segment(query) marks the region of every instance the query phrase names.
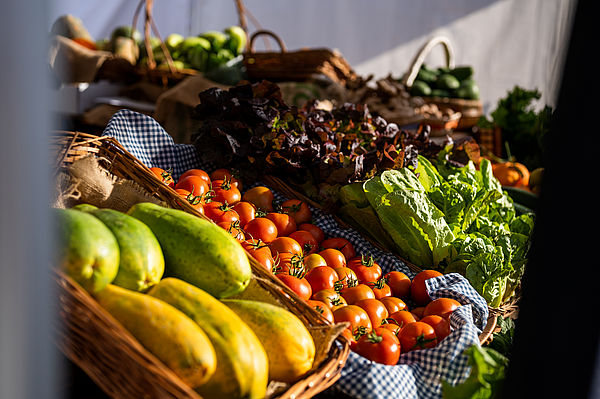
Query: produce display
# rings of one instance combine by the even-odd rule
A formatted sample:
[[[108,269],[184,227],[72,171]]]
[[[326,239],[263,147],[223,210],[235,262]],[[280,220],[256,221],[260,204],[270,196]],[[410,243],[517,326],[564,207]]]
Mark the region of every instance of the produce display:
[[[410,93],[415,96],[454,98],[474,100],[479,99],[479,88],[473,77],[474,71],[472,66],[467,65],[450,68],[446,67],[430,68],[426,64],[422,64],[415,79],[410,88]]]

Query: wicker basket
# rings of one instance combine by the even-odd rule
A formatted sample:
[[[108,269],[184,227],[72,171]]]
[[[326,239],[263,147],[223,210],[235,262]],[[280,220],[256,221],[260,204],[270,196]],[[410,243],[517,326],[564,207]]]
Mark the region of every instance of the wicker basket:
[[[57,271],[56,280],[58,285],[59,305],[58,346],[66,356],[83,370],[112,398],[138,398],[155,397],[200,399],[198,395],[149,353],[86,292],[69,278]],[[349,353],[349,342],[339,334],[344,326],[333,326],[290,289],[267,271],[253,258],[249,256],[254,282],[289,310],[298,316],[313,334],[320,334],[335,339],[335,343],[331,342],[325,356],[316,363],[312,371],[304,378],[293,384],[280,386],[271,397],[284,398],[308,398],[328,388],[338,379]],[[100,137],[78,132],[57,131],[50,136],[50,147],[55,153],[57,162],[54,166],[58,172],[78,159],[86,157],[92,154],[105,162],[107,171],[117,177],[133,181],[153,196],[170,207],[182,210],[208,220],[185,201],[171,188],[159,182],[150,170],[131,154],[114,138],[105,136]]]
[[[302,49],[295,51],[288,51],[284,43],[280,37],[271,31],[261,29],[256,31],[250,36],[246,53],[243,61],[248,79],[252,81],[268,80],[276,82],[287,81],[306,81],[315,75],[323,74],[335,82],[343,85],[348,81],[356,78],[356,74],[344,58],[336,51],[324,48],[308,49]],[[280,47],[280,51],[255,52],[254,45],[256,38],[263,35],[267,35],[274,39]]]
[[[461,113],[461,117],[456,127],[458,129],[471,127],[475,125],[483,113],[483,103],[479,100],[436,97],[422,97],[426,103],[434,104],[441,108],[448,108]],[[450,68],[454,68],[454,51],[448,38],[442,36],[438,36],[431,39],[424,44],[412,61],[409,70],[402,79],[403,83],[410,89],[426,57],[432,49],[439,45],[443,47],[446,60],[446,67]]]

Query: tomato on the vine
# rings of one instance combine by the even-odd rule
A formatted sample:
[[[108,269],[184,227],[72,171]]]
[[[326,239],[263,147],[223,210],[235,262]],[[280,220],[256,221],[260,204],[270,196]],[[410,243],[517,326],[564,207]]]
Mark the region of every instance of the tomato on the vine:
[[[175,183],[171,173],[169,170],[165,170],[161,168],[157,167],[151,167],[149,168],[156,177],[164,184],[168,186],[173,188],[175,185]]]
[[[269,243],[269,247],[274,258],[278,253],[286,253],[295,254],[301,257],[303,254],[302,249],[300,245],[297,241],[292,238],[284,236],[279,236]]]
[[[363,255],[350,258],[347,262],[347,266],[355,272],[360,283],[373,283],[377,281],[381,278],[382,274],[382,269],[372,256],[366,256]]]
[[[317,253],[322,256],[326,261],[328,266],[335,268],[342,267],[346,267],[347,263],[346,264],[346,259],[342,252],[336,249],[332,248],[328,248],[321,251]],[[354,273],[355,277],[357,275]]]
[[[423,306],[419,306],[411,309],[410,311],[414,316],[417,321],[423,317],[423,315],[425,307]]]
[[[275,275],[278,278],[302,299],[306,301],[312,296],[312,289],[310,285],[306,279],[295,276],[288,274],[280,273]]]
[[[407,306],[405,302],[401,299],[394,296],[389,296],[378,299],[384,304],[390,315],[391,314],[401,310],[406,310]]]
[[[189,175],[183,178],[180,178],[174,187],[177,189],[183,189],[188,191],[195,196],[203,196],[207,194],[209,190],[209,185],[202,177],[195,175]]]
[[[399,271],[389,271],[384,277],[387,283],[390,287],[394,296],[399,298],[404,299],[410,298],[410,291],[411,281],[409,277],[404,273]]]
[[[401,327],[397,324],[394,322],[383,322],[379,328],[383,328],[387,329],[391,331],[397,336],[397,335],[401,329]]]
[[[303,223],[299,225],[298,226],[297,230],[307,231],[311,233],[316,240],[318,245],[319,244],[325,239],[325,235],[322,229],[312,223]]]
[[[308,271],[313,268],[321,266],[327,266],[327,264],[324,258],[318,254],[314,253],[307,255],[304,258],[304,264],[307,271]]]
[[[230,205],[234,205],[241,200],[241,194],[237,187],[233,186],[229,181],[225,180],[213,180],[211,184],[212,196],[212,200]]]
[[[403,327],[398,336],[403,352],[409,352],[414,350],[430,348],[434,347],[437,343],[437,339],[434,328],[430,325],[424,322],[416,321],[417,322],[409,323]]]
[[[410,312],[406,310],[400,310],[389,315],[389,318],[393,319],[401,328],[403,328],[407,325],[411,323],[416,322],[414,315]]]
[[[378,328],[360,337],[356,343],[354,351],[364,357],[377,363],[388,365],[396,365],[399,360],[401,352],[401,345],[394,333],[386,329]]]
[[[267,187],[263,186],[258,186],[248,189],[242,196],[242,200],[253,204],[260,210],[264,212],[273,212],[273,207],[274,195],[272,191]]]
[[[426,323],[432,326],[435,332],[438,342],[442,341],[446,337],[451,333],[451,329],[450,322],[442,317],[437,315],[429,315],[424,317],[420,321]]]
[[[241,242],[245,240],[245,237],[243,231],[239,226],[239,221],[236,221],[232,222],[221,222],[217,223],[217,225],[223,228],[237,240]]]
[[[325,249],[331,248],[339,250],[344,256],[346,260],[350,259],[356,256],[356,253],[354,247],[347,239],[340,237],[332,237],[324,240],[320,243],[321,247]]]
[[[191,175],[197,176],[199,177],[206,182],[207,186],[210,187],[211,181],[209,174],[205,171],[201,169],[193,168],[194,169],[189,169],[184,172],[179,178],[179,181]]]
[[[302,258],[300,255],[287,252],[281,252],[273,256],[275,264],[274,263],[273,274],[279,274],[281,273],[286,274],[300,275],[306,272],[305,270]]]
[[[243,226],[243,229],[248,237],[261,240],[266,243],[269,243],[274,240],[277,236],[277,228],[275,224],[270,220],[266,218],[262,217],[256,217]]]
[[[340,290],[340,295],[342,295],[348,304],[355,304],[359,301],[363,299],[369,299],[367,298],[375,299],[375,295],[372,290],[368,285],[362,284],[356,284],[345,287]]]
[[[348,305],[343,297],[340,296],[339,293],[332,289],[325,289],[313,293],[312,299],[315,300],[320,301],[324,303],[333,311],[341,307]]]
[[[298,226],[303,223],[307,223],[311,221],[312,217],[311,211],[309,207],[305,202],[298,199],[291,199],[283,201],[281,207],[283,212],[290,215],[295,221]]]
[[[428,303],[425,307],[423,313],[423,317],[431,315],[437,315],[442,317],[448,319],[454,310],[461,306],[460,302],[451,298],[444,298],[446,297],[436,299]]]
[[[340,290],[346,287],[352,286],[357,284],[358,282],[356,275],[352,270],[346,267],[336,267],[334,269],[338,276],[338,280],[336,283],[336,290]]]
[[[347,339],[349,343],[349,346],[351,350],[354,350],[357,342],[355,337],[352,332],[349,328],[347,328],[342,331],[341,335]]]
[[[240,223],[243,228],[246,224],[250,221],[256,217],[256,210],[253,204],[245,201],[239,201],[233,205],[233,209],[238,213],[240,219]]]
[[[384,278],[380,278],[380,279],[373,283],[368,284],[372,289],[377,299],[382,299],[380,298],[392,296],[392,292],[390,286],[385,283],[385,279]]]
[[[427,291],[425,281],[431,278],[442,276],[442,273],[435,270],[427,269],[418,273],[412,280],[410,289],[411,299],[418,305],[425,305],[432,300],[431,299]]]
[[[318,245],[316,240],[313,235],[309,232],[301,230],[296,230],[289,234],[288,237],[292,238],[298,242],[302,248],[304,254],[308,255],[316,252]]]
[[[381,326],[383,320],[387,319],[389,315],[388,311],[384,304],[380,301],[376,299],[372,298],[366,298],[357,301],[354,304],[362,308],[366,311],[369,316],[373,328]]]
[[[334,322],[333,313],[329,307],[324,303],[321,301],[316,300],[312,299],[308,299],[310,300],[307,300],[307,304],[317,311],[319,313],[328,321],[333,324]]]
[[[336,323],[349,322],[351,331],[355,334],[361,330],[367,332],[372,330],[372,325],[369,317],[366,311],[358,306],[349,304],[345,306],[337,308],[333,311],[334,319]]]
[[[278,236],[289,236],[292,232],[296,231],[296,223],[293,218],[289,215],[283,213],[275,212],[270,212],[265,215],[265,217],[273,222],[277,228]]]
[[[338,276],[334,269],[333,269],[328,266],[320,266],[308,270],[305,277],[309,281],[314,293],[325,289],[334,289],[335,283],[338,279]]]
[[[275,263],[268,245],[260,240],[251,239],[247,239],[242,242],[242,247],[257,261],[269,271],[272,272]]]
[[[204,205],[204,214],[216,223],[226,222],[230,223],[239,220],[239,215],[229,206],[225,204],[218,202],[214,202],[210,201]]]
[[[236,187],[239,191],[243,190],[241,181],[237,172],[235,171],[224,168],[219,168],[210,173],[210,178],[212,181],[217,180],[228,180],[232,186]]]

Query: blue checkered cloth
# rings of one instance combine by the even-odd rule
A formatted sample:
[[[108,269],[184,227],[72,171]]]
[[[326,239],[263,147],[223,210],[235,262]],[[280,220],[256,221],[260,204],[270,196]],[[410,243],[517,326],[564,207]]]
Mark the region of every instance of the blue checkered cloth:
[[[432,299],[449,296],[462,304],[451,316],[452,333],[435,347],[402,354],[397,365],[389,366],[375,363],[351,351],[339,379],[331,389],[358,399],[422,398],[441,398],[441,379],[453,385],[463,382],[470,373],[467,356],[463,354],[464,350],[473,345],[479,345],[479,335],[485,327],[488,316],[488,307],[486,302],[474,289],[463,276],[454,273],[426,280],[427,289]],[[189,144],[175,144],[171,136],[151,117],[128,110],[121,110],[113,115],[102,135],[114,137],[130,152],[149,168],[154,166],[172,170],[175,180],[187,169],[196,168],[203,169],[210,173],[214,166],[203,162],[196,148]],[[371,255],[380,265],[384,273],[394,270],[402,271],[412,279],[415,274],[402,260],[390,253],[378,249],[352,229],[341,227],[332,216],[319,209],[311,208],[314,223],[323,230],[327,237],[342,237],[350,241],[358,254]],[[275,200],[282,202],[286,199],[282,194],[274,190]],[[264,184],[255,181],[250,187]]]

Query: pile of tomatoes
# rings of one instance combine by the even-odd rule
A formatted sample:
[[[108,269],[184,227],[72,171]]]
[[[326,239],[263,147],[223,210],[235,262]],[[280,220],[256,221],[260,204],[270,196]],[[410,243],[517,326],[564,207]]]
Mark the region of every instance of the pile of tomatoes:
[[[241,182],[229,169],[219,169],[209,174],[201,169],[189,169],[175,182],[168,171],[152,168],[157,177],[165,184],[169,185],[201,213],[226,230],[237,239],[250,255],[331,323],[347,322],[349,326],[342,334],[349,340],[352,350],[370,360],[394,366],[402,353],[433,347],[451,333],[449,318],[452,312],[462,304],[451,298],[430,299],[426,289],[425,280],[442,275],[437,270],[423,270],[412,279],[400,271],[392,271],[384,275],[380,266],[371,255],[357,254],[354,247],[347,239],[340,237],[328,237],[312,220],[311,210],[305,202],[293,198],[276,204],[273,192],[266,186],[255,186],[243,192]],[[406,302],[415,304],[410,310]]]

